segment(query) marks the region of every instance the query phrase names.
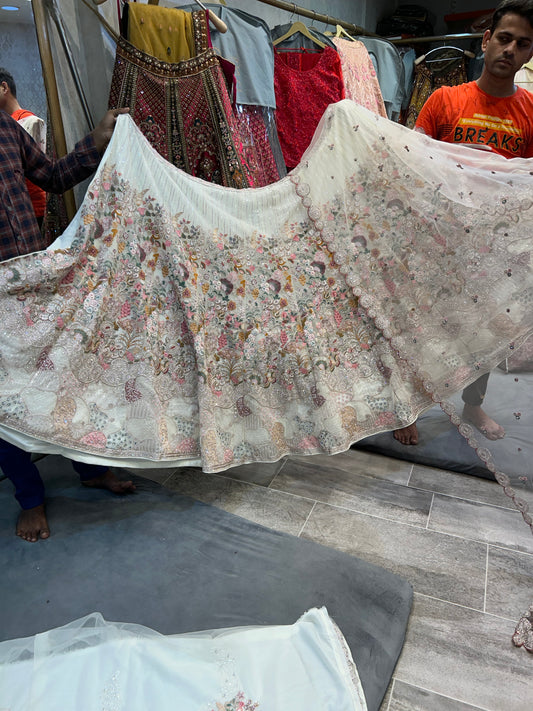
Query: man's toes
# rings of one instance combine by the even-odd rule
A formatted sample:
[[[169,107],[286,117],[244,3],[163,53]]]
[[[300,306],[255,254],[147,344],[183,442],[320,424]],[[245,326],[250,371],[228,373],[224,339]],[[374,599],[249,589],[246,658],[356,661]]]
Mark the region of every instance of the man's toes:
[[[27,542],[35,542],[37,541],[37,537],[36,533],[32,532],[24,531],[17,531],[17,535]]]
[[[103,474],[88,480],[82,480],[82,484],[87,487],[105,489],[116,494],[124,494],[133,493],[136,487],[131,480],[125,481],[119,480],[109,469]]]
[[[132,481],[124,481],[116,479],[109,479],[106,489],[107,488],[114,493],[119,494],[124,494],[131,493],[136,489]]]
[[[33,508],[21,511],[16,526],[16,535],[28,542],[35,542],[41,539],[47,539],[50,535],[50,533],[43,503]]]

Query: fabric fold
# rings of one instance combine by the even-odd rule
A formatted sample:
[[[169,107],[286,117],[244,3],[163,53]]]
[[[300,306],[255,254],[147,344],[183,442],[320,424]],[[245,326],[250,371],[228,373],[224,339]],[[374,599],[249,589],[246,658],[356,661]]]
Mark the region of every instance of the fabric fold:
[[[294,711],[367,711],[366,702],[355,664],[342,634],[324,608],[312,608],[293,625],[242,627],[165,636],[141,625],[107,622],[100,613],[94,613],[64,626],[32,637],[0,643],[0,704],[15,711],[30,708],[34,711],[51,711],[60,708],[89,708],[141,710],[152,707],[164,711],[179,708],[212,711],[253,711],[265,708],[282,708],[288,700]]]
[[[384,119],[347,100],[329,107],[301,164],[285,178],[265,188],[237,190],[210,184],[174,168],[152,149],[128,116],[120,116],[110,145],[74,222],[51,249],[0,264],[0,312],[1,436],[23,447],[62,453],[79,460],[119,462],[127,466],[200,464],[205,471],[220,471],[243,463],[275,461],[288,454],[336,453],[369,434],[400,427],[507,358],[533,331],[530,237],[533,218],[530,163],[443,144]]]

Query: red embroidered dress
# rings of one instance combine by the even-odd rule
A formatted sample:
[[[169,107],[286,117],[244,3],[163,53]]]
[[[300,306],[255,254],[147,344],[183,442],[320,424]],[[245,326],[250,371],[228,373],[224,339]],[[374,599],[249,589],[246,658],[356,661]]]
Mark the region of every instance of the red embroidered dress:
[[[277,111],[276,120],[279,138],[286,165],[289,170],[295,167],[299,162],[303,153],[309,145],[319,121],[328,105],[345,98],[345,92],[340,58],[337,52],[329,46],[320,53],[295,52],[289,51],[275,51],[274,81]]]
[[[123,38],[119,38],[109,100],[109,108],[128,107],[134,120],[153,147],[170,162],[190,174],[208,181],[236,188],[253,187],[255,182],[245,160],[241,136],[231,104],[219,58],[209,44],[209,37],[205,11],[192,12],[196,57],[175,63],[164,62],[136,48]]]

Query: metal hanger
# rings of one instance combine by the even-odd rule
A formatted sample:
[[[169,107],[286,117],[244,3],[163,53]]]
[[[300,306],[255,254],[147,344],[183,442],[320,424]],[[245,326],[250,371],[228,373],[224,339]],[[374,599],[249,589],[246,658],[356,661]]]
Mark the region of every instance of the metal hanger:
[[[314,36],[309,30],[306,25],[300,21],[295,21],[292,25],[288,31],[283,35],[275,40],[272,44],[275,46],[280,44],[294,35],[299,33],[308,38],[319,47],[325,49],[326,45]]]
[[[466,56],[472,58],[476,57],[474,53],[468,50],[464,50],[455,46],[443,45],[432,49],[425,54],[417,58],[414,63],[417,65],[423,61],[427,64],[437,63],[438,62],[443,64],[443,66],[438,68],[437,71],[443,71],[449,68],[456,62]]]
[[[341,25],[337,24],[336,27],[336,32],[335,37],[338,38],[345,38],[352,41],[358,41],[348,33]]]
[[[228,28],[226,24],[211,10],[206,8],[204,4],[199,0],[194,0],[203,10],[207,11],[209,16],[209,20],[219,32],[226,33]],[[159,0],[148,0],[147,4],[154,5],[159,5]],[[108,0],[92,0],[94,4],[98,5],[102,4]]]

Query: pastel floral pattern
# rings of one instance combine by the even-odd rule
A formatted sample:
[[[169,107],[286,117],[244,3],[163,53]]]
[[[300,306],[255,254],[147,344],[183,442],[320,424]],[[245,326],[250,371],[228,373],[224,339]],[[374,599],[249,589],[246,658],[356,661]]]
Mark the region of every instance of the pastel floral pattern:
[[[528,161],[489,158],[438,143],[385,120],[346,100],[329,108],[302,163],[289,176],[266,188],[238,190],[208,184],[171,166],[151,148],[127,116],[120,117],[111,144],[76,219],[53,251],[32,254],[0,264],[0,421],[7,427],[63,448],[119,461],[124,458],[168,462],[198,462],[206,472],[255,461],[274,461],[287,454],[335,453],[370,434],[399,427],[505,358],[533,329],[530,241],[533,213]]]
[[[250,700],[246,700],[245,696],[243,692],[239,692],[235,698],[226,703],[217,703],[216,708],[212,711],[255,711],[259,708],[259,704]]]

